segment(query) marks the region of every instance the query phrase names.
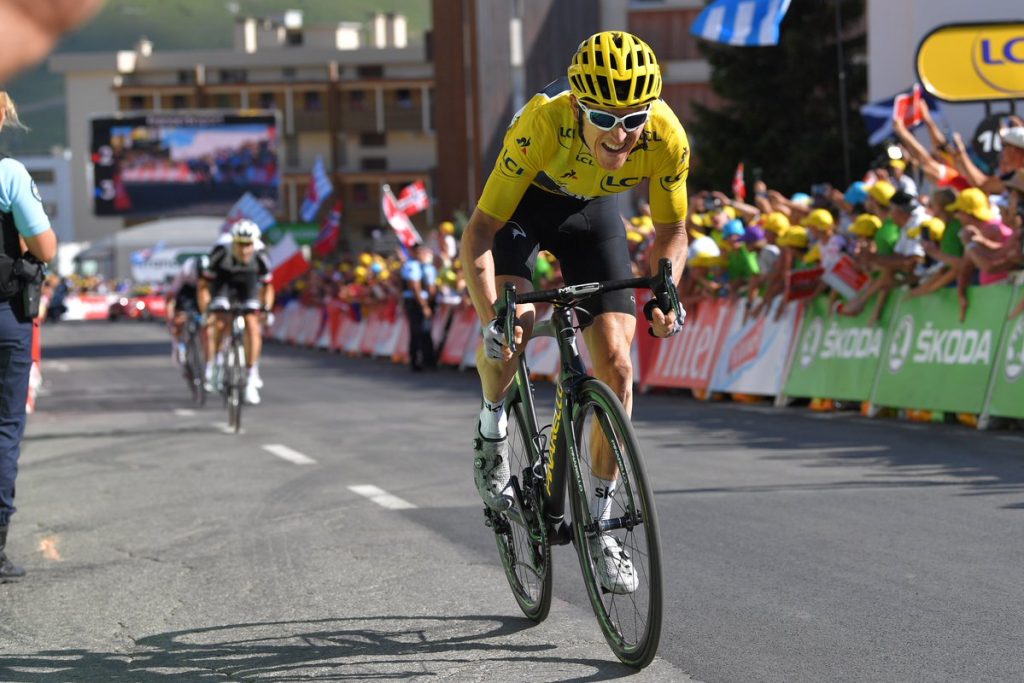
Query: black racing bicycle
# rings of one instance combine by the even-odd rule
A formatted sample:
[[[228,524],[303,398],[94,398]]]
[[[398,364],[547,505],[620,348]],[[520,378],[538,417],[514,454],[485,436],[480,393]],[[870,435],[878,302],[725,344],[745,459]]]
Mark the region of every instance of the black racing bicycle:
[[[196,311],[189,310],[183,333],[186,351],[183,375],[191,393],[194,403],[201,407],[205,405],[206,395],[204,376],[205,363],[202,336],[202,316]]]
[[[652,303],[683,318],[668,259],[663,259],[657,276],[566,286],[558,289],[519,294],[508,284],[496,309],[510,348],[514,349],[515,305],[546,302],[555,305],[551,318],[537,324],[532,336],[550,336],[556,339],[560,357],[553,418],[549,426],[539,427],[525,353],[519,354],[516,378],[505,401],[509,414],[509,446],[512,506],[502,513],[485,508],[486,523],[494,531],[503,567],[517,603],[527,617],[539,623],[548,616],[552,595],[551,546],[574,543],[589,599],[604,636],[617,657],[627,665],[640,669],[650,663],[658,649],[662,620],[662,572],[657,516],[640,449],[629,417],[619,398],[606,384],[587,374],[577,346],[576,333],[592,323],[594,318],[579,305],[594,294],[632,288],[650,288],[655,294]],[[625,561],[632,564],[632,576],[611,589],[603,586],[599,572],[606,540],[619,544]],[[590,511],[590,492],[595,490],[594,471],[609,475],[618,482],[611,497],[611,512],[596,520]],[[564,516],[566,496],[571,510],[571,523]],[[651,304],[644,310],[650,319]]]
[[[224,363],[221,369],[221,380],[220,385],[225,404],[228,410],[228,427],[234,429],[235,433],[239,433],[241,429],[241,418],[248,377],[245,357],[244,338],[246,326],[245,315],[250,311],[240,306],[232,306],[230,310],[231,318],[231,331]]]

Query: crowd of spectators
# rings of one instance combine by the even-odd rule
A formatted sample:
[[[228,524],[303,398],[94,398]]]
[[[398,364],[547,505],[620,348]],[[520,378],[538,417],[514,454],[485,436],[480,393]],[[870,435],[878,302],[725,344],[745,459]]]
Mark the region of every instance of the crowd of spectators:
[[[684,306],[692,307],[703,298],[724,296],[744,301],[751,316],[767,312],[780,316],[789,300],[827,293],[833,314],[856,315],[868,309],[867,323],[875,325],[891,292],[905,286],[910,296],[921,296],[945,287],[956,288],[962,320],[968,308],[967,286],[999,283],[1024,268],[1022,225],[1024,218],[1024,122],[1018,119],[1002,133],[1003,150],[998,171],[987,175],[976,167],[958,135],[948,142],[927,112],[924,123],[931,139],[930,149],[918,141],[898,120],[893,123],[900,151],[865,172],[864,178],[841,190],[822,183],[787,197],[758,179],[749,202],[717,191],[693,192],[688,225],[690,252],[680,291]],[[337,255],[332,261],[315,262],[312,270],[282,295],[311,303],[337,298],[364,308],[402,297],[402,251],[384,254],[367,252]],[[454,224],[445,221],[426,240],[434,252],[439,298],[455,304],[464,295]],[[647,255],[655,233],[646,205],[640,203],[635,216],[622,219],[636,274],[648,273]],[[547,288],[562,282],[557,259],[543,251],[536,261],[535,286]],[[830,276],[842,260],[864,275],[861,287],[841,286]],[[1020,315],[1024,305],[1017,305],[1012,315]]]

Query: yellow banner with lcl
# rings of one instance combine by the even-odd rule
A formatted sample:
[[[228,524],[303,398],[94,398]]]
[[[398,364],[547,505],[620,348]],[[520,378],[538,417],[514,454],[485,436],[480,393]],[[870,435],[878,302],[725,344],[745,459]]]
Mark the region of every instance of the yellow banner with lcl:
[[[1001,100],[1024,98],[1024,23],[987,23],[946,25],[935,29],[924,38],[918,48],[916,63],[919,80],[930,93],[943,100],[955,102]]]

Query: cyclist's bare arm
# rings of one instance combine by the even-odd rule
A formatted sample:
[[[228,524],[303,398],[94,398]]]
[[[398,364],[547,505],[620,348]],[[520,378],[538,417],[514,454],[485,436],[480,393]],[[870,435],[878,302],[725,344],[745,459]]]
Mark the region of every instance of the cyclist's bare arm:
[[[260,297],[260,302],[264,310],[269,310],[273,308],[275,297],[275,291],[272,283],[267,283],[262,286]]]
[[[210,301],[209,282],[204,278],[199,278],[197,285],[197,301],[200,313],[205,314]]]
[[[494,303],[497,297],[492,249],[495,235],[506,223],[479,210],[475,209],[462,236],[460,252],[462,256],[466,284],[472,302],[482,323],[485,324],[495,317]]]
[[[651,250],[649,261],[652,276],[657,275],[659,264],[662,258],[667,258],[671,260],[676,287],[680,284],[688,253],[688,240],[684,219],[674,223],[654,223],[655,237]],[[653,317],[651,323],[655,336],[662,337],[668,335],[675,322],[675,313],[671,311],[667,314],[663,313],[658,309],[654,309],[652,313]]]

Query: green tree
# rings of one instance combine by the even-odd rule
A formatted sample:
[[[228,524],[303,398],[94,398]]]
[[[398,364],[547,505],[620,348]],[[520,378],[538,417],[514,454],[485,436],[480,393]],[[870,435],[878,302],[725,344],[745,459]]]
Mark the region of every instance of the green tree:
[[[757,168],[770,187],[784,192],[809,191],[812,183],[829,182],[840,188],[845,181],[839,100],[834,1],[840,3],[846,82],[848,136],[852,181],[864,173],[871,157],[859,108],[866,96],[864,0],[799,0],[792,2],[780,28],[780,44],[770,47],[737,47],[703,41],[699,47],[712,68],[711,87],[723,103],[715,109],[695,104],[696,120],[690,127],[695,159],[691,186],[695,189],[728,189],[738,161],[745,163],[748,187]]]

